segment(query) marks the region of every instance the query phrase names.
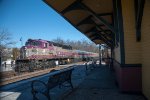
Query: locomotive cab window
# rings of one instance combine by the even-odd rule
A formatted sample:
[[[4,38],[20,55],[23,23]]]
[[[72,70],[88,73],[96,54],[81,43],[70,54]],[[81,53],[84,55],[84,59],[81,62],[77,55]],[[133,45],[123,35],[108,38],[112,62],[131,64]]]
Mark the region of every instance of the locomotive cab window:
[[[39,46],[39,42],[33,42],[34,47],[35,46]]]
[[[47,48],[48,47],[48,43],[44,43],[44,48]]]
[[[49,46],[52,46],[51,42],[50,44],[49,42]]]

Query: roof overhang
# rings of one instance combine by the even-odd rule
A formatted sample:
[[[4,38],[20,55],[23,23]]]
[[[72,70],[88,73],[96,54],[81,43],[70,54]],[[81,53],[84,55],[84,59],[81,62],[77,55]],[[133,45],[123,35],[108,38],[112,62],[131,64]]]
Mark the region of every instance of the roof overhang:
[[[106,44],[111,47],[113,47],[115,44],[115,39],[114,39],[116,31],[115,32],[113,17],[114,17],[113,8],[113,0],[44,0],[44,2],[54,9],[56,11],[65,19],[78,30],[86,36],[92,41],[97,44],[105,43]]]

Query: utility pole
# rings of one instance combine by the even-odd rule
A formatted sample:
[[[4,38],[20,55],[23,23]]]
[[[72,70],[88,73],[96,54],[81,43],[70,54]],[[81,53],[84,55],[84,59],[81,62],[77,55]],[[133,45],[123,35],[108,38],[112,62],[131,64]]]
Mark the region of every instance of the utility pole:
[[[0,68],[2,64],[1,54],[0,55]]]
[[[21,36],[20,41],[21,45],[20,50],[21,50],[20,59],[23,59],[24,57],[24,53],[21,49],[22,45],[23,47],[23,41]],[[21,57],[21,55],[22,55],[22,56]]]
[[[0,48],[0,68],[2,65],[3,57],[2,59],[4,51]],[[1,46],[1,45],[0,44],[0,46]]]
[[[21,48],[23,45],[23,40],[21,36],[20,40],[21,44]]]

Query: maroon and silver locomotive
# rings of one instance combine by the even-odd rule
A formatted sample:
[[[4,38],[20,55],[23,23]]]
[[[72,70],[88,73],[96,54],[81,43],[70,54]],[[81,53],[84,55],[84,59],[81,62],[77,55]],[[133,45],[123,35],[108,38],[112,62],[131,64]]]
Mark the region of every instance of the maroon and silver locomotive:
[[[78,50],[73,50],[71,46],[63,45],[57,43],[51,42],[53,41],[48,41],[40,39],[28,39],[24,46],[21,49],[21,58],[24,59],[52,59],[56,58],[54,59],[61,58],[83,58],[85,59],[91,57],[95,57],[99,55],[96,53],[89,52]]]
[[[26,59],[46,59],[59,58],[63,58],[61,57],[65,58],[65,57],[67,58],[72,57],[72,47],[70,46],[64,45],[60,45],[60,44],[49,41],[38,39],[28,39],[28,40],[25,45],[25,47],[24,45],[21,49],[21,58]]]
[[[85,51],[77,50],[73,50],[71,46],[64,45],[52,42],[53,41],[48,41],[40,39],[28,39],[26,43],[25,42],[25,46],[21,47],[20,52],[20,59],[16,60],[16,65],[15,70],[20,73],[21,72],[27,71],[31,71],[48,68],[54,67],[58,64],[64,64],[86,60],[90,60],[90,58],[93,58],[98,57],[98,53],[89,52]]]

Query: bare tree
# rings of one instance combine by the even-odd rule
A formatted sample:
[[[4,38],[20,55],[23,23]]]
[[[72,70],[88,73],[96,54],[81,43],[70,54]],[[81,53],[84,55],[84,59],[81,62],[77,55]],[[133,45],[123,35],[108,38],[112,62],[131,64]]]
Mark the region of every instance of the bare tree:
[[[13,58],[11,59],[15,60],[19,57],[20,53],[20,50],[17,48],[13,48],[12,51]]]
[[[65,42],[62,38],[58,37],[57,38],[52,40],[53,42],[58,43],[63,45],[64,43],[65,45]]]
[[[11,37],[12,35],[5,29],[0,29],[0,60],[1,62],[2,58],[4,58],[8,56],[10,56],[10,48],[8,51],[8,46],[9,48],[12,44],[16,43],[12,41]]]
[[[53,39],[54,42],[61,44],[69,45],[72,46],[73,49],[87,51],[91,52],[95,52],[98,53],[99,52],[98,47],[99,46],[95,46],[97,45],[91,42],[86,41],[88,40],[82,39],[77,41],[71,40],[67,39],[69,40],[66,40],[66,41],[58,37],[57,39]]]

